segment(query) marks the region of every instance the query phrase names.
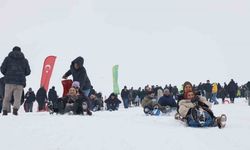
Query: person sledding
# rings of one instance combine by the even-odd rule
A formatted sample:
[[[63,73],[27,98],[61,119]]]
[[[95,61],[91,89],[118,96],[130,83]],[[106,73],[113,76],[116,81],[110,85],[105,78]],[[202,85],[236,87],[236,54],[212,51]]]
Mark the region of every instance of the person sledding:
[[[162,97],[160,97],[159,101],[158,99],[158,103],[161,107],[162,105],[162,112],[165,113],[169,113],[173,111],[175,111],[176,113],[177,105],[176,100],[174,99],[172,94],[170,93],[169,89],[165,88],[167,89],[164,89],[164,92]]]
[[[91,93],[89,100],[90,98],[90,110],[95,112],[96,111],[104,110],[103,109],[104,106],[103,105],[104,101],[103,103],[102,93],[93,93],[92,95]]]
[[[115,111],[119,109],[119,106],[121,102],[122,101],[118,99],[116,94],[115,93],[111,93],[109,97],[109,98],[104,101],[106,104],[106,109],[109,111]]]
[[[89,110],[87,100],[88,102],[88,98],[83,95],[78,94],[77,88],[71,87],[67,96],[60,98],[59,99],[59,112],[62,114],[69,114],[80,115],[84,115],[86,113],[88,115],[92,115],[92,112]]]
[[[155,95],[153,90],[147,90],[147,94],[142,101],[141,105],[143,108],[144,113],[147,115],[155,115],[157,116],[161,114],[162,106],[160,106],[155,98]]]
[[[206,98],[201,96],[194,92],[192,88],[192,84],[189,82],[185,82],[183,88],[184,86],[184,91],[183,95],[178,98],[182,98],[181,99],[178,103],[179,107],[178,108],[178,112],[175,116],[175,119],[178,119],[183,121],[186,122],[187,126],[192,127],[214,127],[216,126],[220,128],[224,128],[227,118],[225,114],[223,114],[219,117],[215,117],[214,114],[211,109],[211,103],[206,100]]]
[[[38,112],[41,112],[46,111],[46,108],[45,108],[48,97],[47,99],[47,93],[44,87],[42,85],[38,90],[36,94],[36,100],[38,104]]]

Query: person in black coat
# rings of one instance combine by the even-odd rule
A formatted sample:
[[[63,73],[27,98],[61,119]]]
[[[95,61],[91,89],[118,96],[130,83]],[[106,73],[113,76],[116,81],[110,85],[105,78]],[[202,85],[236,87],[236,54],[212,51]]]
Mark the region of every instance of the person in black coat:
[[[204,85],[201,81],[197,87],[197,90],[201,92],[202,96],[205,96],[204,91]]]
[[[23,89],[26,85],[26,76],[30,75],[30,67],[28,61],[25,57],[23,53],[21,52],[21,48],[16,46],[13,49],[4,60],[1,66],[1,71],[4,76],[5,89],[3,105],[3,115],[7,115],[10,103],[12,96],[14,96],[13,114],[18,116],[18,109],[20,108]]]
[[[36,94],[36,98],[38,105],[38,111],[44,111],[45,109],[45,102],[47,99],[47,93],[44,87],[40,87]]]
[[[80,89],[84,94],[84,95],[88,97],[91,89],[91,83],[87,75],[87,73],[85,67],[83,66],[84,62],[84,60],[83,58],[79,56],[80,57],[78,57],[74,60],[71,62],[70,68],[63,76],[64,79],[68,79],[66,78],[71,75],[73,76],[73,81],[78,81],[80,84]]]
[[[108,99],[107,98],[104,102],[106,103],[107,109],[107,110],[112,111],[118,110],[119,109],[119,105],[121,102],[117,97],[117,95],[113,93],[112,92]]]
[[[33,110],[33,103],[35,102],[36,98],[34,91],[33,92],[32,88],[29,88],[28,92],[25,94],[24,98],[26,99],[24,103],[24,108],[25,112],[32,112]]]
[[[248,81],[246,85],[248,91],[249,89],[250,91],[250,81]]]
[[[121,92],[121,97],[123,101],[124,107],[124,108],[128,108],[129,106],[129,89],[128,91],[127,86],[124,86],[124,87]]]
[[[210,101],[211,101],[212,91],[212,85],[208,79],[207,82],[204,86],[204,89],[206,94],[205,95],[207,100]]]
[[[9,84],[22,85],[24,88],[26,85],[26,76],[30,75],[30,67],[28,61],[25,57],[23,53],[21,52],[21,48],[19,47],[14,47],[13,50],[9,54],[4,60],[1,66],[1,71],[4,76],[4,77],[5,84]]]
[[[164,106],[177,107],[177,104],[175,100],[168,89],[164,89],[164,95],[159,99],[158,103],[162,106]]]
[[[2,110],[2,106],[4,95],[4,88],[5,84],[4,83],[4,77],[0,78],[0,114]]]
[[[227,93],[225,88],[223,86],[220,91],[220,96],[222,99],[222,103],[225,103],[225,98],[227,97]]]
[[[177,86],[174,86],[172,90],[173,91],[173,95],[176,100],[177,96],[179,93]]]
[[[231,80],[227,87],[229,95],[229,96],[231,103],[234,103],[234,100],[236,96],[238,88],[237,84],[235,83],[233,79],[231,79]]]
[[[51,86],[53,87],[49,90],[48,97],[49,102],[53,102],[52,103],[53,108],[52,108],[55,113],[58,113],[58,98],[57,91],[56,91],[54,86]]]

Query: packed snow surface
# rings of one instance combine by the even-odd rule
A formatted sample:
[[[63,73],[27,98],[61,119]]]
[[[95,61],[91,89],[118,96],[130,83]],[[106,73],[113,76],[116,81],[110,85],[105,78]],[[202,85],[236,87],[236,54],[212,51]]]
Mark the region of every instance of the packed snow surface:
[[[210,128],[195,128],[187,127],[182,123],[174,119],[173,114],[169,116],[145,116],[141,107],[136,107],[130,108],[126,110],[122,108],[118,111],[111,112],[107,111],[96,112],[91,116],[56,115],[51,115],[46,112],[40,113],[36,112],[32,113],[25,113],[20,110],[18,117],[11,114],[7,116],[0,116],[0,123],[1,133],[0,140],[1,150],[70,150],[132,150],[156,150],[160,149],[179,150],[185,149],[200,150],[250,150],[249,142],[250,132],[250,107],[244,99],[236,99],[235,104],[221,104],[213,107],[214,115],[219,115],[223,113],[227,114],[228,118],[227,125],[223,130],[216,127]]]

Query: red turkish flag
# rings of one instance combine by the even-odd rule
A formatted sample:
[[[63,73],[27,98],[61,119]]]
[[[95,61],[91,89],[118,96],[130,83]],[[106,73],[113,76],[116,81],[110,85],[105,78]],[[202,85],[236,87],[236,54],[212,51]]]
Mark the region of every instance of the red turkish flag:
[[[40,85],[44,87],[46,91],[48,91],[49,83],[53,70],[56,58],[56,56],[49,56],[45,59],[42,72],[41,82]]]

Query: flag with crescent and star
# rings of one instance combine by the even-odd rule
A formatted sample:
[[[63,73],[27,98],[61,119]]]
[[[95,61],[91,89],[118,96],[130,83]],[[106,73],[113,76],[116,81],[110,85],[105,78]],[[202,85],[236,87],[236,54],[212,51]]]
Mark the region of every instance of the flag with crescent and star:
[[[48,56],[44,61],[44,63],[42,73],[41,81],[40,85],[44,87],[47,92],[48,90],[50,80],[53,70],[56,58],[56,56]]]

